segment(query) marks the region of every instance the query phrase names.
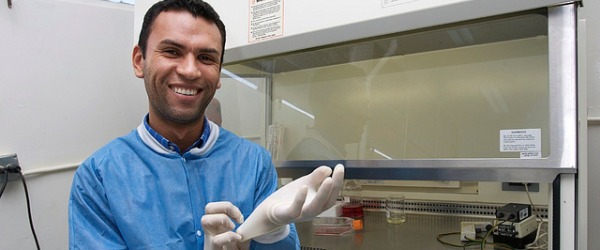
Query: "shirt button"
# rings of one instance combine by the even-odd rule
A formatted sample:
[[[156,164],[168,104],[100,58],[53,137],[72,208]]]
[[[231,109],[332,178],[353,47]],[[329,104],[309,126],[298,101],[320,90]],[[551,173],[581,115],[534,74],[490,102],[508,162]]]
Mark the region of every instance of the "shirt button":
[[[200,237],[202,236],[202,232],[199,230],[197,230],[196,234],[199,238]]]

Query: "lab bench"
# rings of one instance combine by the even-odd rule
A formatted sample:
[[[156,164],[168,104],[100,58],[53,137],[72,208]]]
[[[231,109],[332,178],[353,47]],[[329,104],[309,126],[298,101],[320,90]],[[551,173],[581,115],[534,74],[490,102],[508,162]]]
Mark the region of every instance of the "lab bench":
[[[344,250],[353,249],[384,250],[391,249],[398,250],[405,249],[409,250],[422,249],[432,250],[463,249],[459,247],[454,247],[440,243],[437,239],[438,235],[446,234],[455,232],[456,234],[448,235],[441,238],[444,242],[458,245],[462,245],[460,238],[460,229],[462,221],[478,222],[486,222],[493,223],[494,218],[437,215],[423,214],[407,214],[405,223],[399,224],[387,224],[386,219],[385,212],[377,211],[365,211],[363,223],[364,225],[363,229],[346,235],[338,236],[332,236],[314,235],[312,222],[302,222],[296,224],[302,249],[309,250]],[[480,245],[467,247],[466,249],[480,249]],[[494,249],[493,245],[487,244],[485,249]],[[492,236],[490,235],[487,242],[492,241]]]

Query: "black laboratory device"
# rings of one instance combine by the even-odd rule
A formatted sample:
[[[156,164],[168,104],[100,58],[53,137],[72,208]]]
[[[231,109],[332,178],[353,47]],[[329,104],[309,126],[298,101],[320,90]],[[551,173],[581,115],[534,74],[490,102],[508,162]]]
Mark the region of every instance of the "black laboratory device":
[[[532,214],[531,206],[527,204],[510,203],[502,207],[496,209],[496,217],[498,221],[497,227],[493,229],[493,241],[496,243],[503,243],[518,249],[524,249],[526,245],[534,241],[536,236],[538,224],[536,218]]]

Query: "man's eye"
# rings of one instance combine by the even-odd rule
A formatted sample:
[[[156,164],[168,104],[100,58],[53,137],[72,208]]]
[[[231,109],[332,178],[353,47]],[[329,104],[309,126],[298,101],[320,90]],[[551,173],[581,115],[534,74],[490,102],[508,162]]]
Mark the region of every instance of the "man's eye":
[[[175,50],[164,50],[163,53],[164,53],[171,56],[177,56],[179,53]]]
[[[207,55],[200,55],[199,57],[198,55],[198,60],[199,60],[206,63],[212,63],[216,62],[215,58],[213,56]]]

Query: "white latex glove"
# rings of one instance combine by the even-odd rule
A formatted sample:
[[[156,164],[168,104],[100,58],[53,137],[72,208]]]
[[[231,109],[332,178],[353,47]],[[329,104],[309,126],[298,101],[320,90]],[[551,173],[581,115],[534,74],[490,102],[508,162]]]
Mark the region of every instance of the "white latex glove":
[[[244,220],[243,216],[239,209],[231,203],[226,201],[221,202],[216,202],[208,203],[205,208],[205,215],[202,216],[201,223],[205,235],[204,246],[204,250],[216,250],[231,249],[235,250],[242,249],[248,249],[249,245],[245,247],[237,245],[241,242],[242,237],[238,234],[232,231],[235,227],[235,224],[231,221],[233,220],[241,224]]]
[[[243,237],[242,241],[246,241],[253,238],[271,233],[277,235],[274,237],[269,237],[269,242],[262,243],[268,243],[283,239],[290,232],[283,227],[287,228],[289,223],[305,221],[311,220],[321,213],[334,205],[341,189],[343,183],[344,173],[344,165],[338,164],[333,171],[330,167],[322,166],[316,169],[310,174],[293,181],[279,189],[264,200],[252,213],[242,225],[238,228],[236,232]]]

